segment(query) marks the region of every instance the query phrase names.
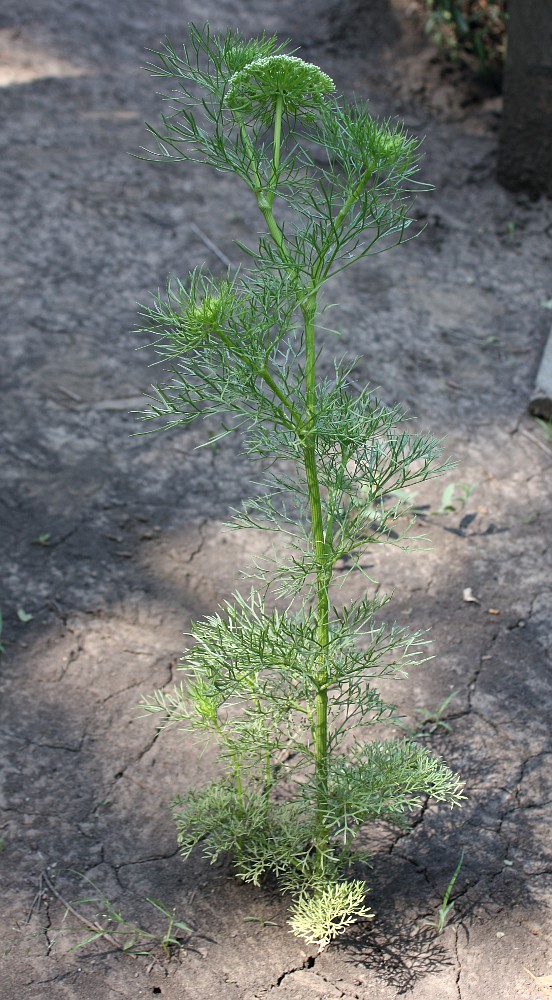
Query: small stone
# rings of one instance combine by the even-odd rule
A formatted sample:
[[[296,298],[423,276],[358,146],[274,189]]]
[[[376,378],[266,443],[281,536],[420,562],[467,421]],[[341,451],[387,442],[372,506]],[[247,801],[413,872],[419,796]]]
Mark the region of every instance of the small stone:
[[[548,339],[537,375],[534,392],[529,405],[529,411],[532,416],[540,417],[541,419],[548,420],[552,417],[552,331]]]

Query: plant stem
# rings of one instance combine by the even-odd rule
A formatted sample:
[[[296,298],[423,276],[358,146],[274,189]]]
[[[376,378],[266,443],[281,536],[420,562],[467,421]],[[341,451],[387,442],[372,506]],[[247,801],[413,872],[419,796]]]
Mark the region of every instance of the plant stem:
[[[284,263],[296,270],[297,266],[286,247],[282,231],[279,226],[272,212],[272,206],[274,193],[263,191],[258,196],[258,204],[268,226],[269,232],[277,246]]]
[[[318,670],[315,677],[316,692],[315,699],[314,744],[316,800],[315,844],[319,868],[323,871],[328,847],[329,833],[325,822],[328,778],[328,738],[327,647],[329,643],[329,599],[328,592],[333,568],[327,559],[328,543],[324,528],[320,488],[316,459],[316,355],[315,322],[317,297],[314,277],[301,308],[304,322],[305,340],[305,367],[306,413],[304,422],[286,399],[303,446],[303,458],[308,490],[317,585],[317,639],[321,650]],[[257,201],[283,262],[296,271],[298,266],[285,243],[283,233],[272,212],[276,191],[280,158],[282,111],[282,100],[278,99],[275,107],[272,169],[268,189],[257,192]],[[357,188],[338,217],[339,224],[362,188],[369,181],[366,173]],[[268,385],[268,373],[264,372],[263,376]]]
[[[360,181],[346,200],[334,221],[334,228],[339,228],[345,217],[360,196],[360,195],[367,185],[373,173],[374,167],[370,164],[365,169],[361,176]]]
[[[316,459],[316,344],[315,337],[316,291],[313,283],[301,307],[304,322],[305,340],[305,356],[306,417],[304,423],[295,425],[303,443],[303,459],[307,482],[317,583],[317,604],[318,642],[321,649],[320,665],[316,678],[314,737],[315,777],[317,802],[316,813],[316,848],[319,867],[323,870],[328,844],[328,830],[325,822],[328,768],[328,709],[326,648],[329,642],[329,600],[328,593],[332,570],[327,558],[329,542],[325,537],[320,488]],[[272,212],[272,200],[263,192],[258,198],[258,204],[283,260],[295,269],[296,265],[285,244],[283,234]]]
[[[368,165],[362,174],[359,182],[345,201],[333,222],[331,229],[318,254],[315,268],[315,272],[317,279],[323,281],[327,278],[329,268],[331,263],[325,268],[325,257],[326,253],[330,247],[334,237],[344,221],[348,213],[354,205],[370,181],[374,169],[372,165]]]
[[[317,804],[316,813],[316,847],[319,867],[323,869],[328,843],[328,832],[325,821],[328,771],[328,700],[327,685],[328,677],[326,651],[329,641],[329,601],[328,592],[332,571],[327,560],[327,546],[324,529],[320,489],[316,460],[316,354],[315,331],[316,293],[312,290],[302,308],[304,320],[306,362],[305,366],[306,404],[307,408],[305,441],[303,452],[309,499],[317,583],[317,638],[321,650],[319,667],[316,677],[315,716],[314,731],[315,775]]]
[[[214,728],[222,742],[226,744],[234,770],[234,774],[239,804],[243,809],[243,788],[241,776],[241,766],[238,754],[230,748],[231,746],[225,735],[223,726],[219,723],[218,717],[214,723]]]
[[[281,136],[283,101],[280,96],[277,100],[275,108],[273,146],[273,154],[272,167],[269,185],[269,196],[271,208],[273,203],[277,187],[280,158]]]
[[[285,405],[294,421],[296,430],[301,434],[303,427],[303,423],[301,415],[289,398],[279,387],[266,368],[260,373],[265,382],[281,402]]]
[[[245,125],[240,115],[236,111],[236,117],[239,123],[240,133],[244,147],[247,151],[249,158],[254,182],[252,186],[257,198],[262,188],[262,181],[257,167],[256,160],[255,151]]]
[[[296,429],[300,434],[302,431],[302,420],[301,415],[287,395],[282,391],[266,366],[259,371],[260,376],[278,399],[279,399],[288,411],[291,417],[291,421],[287,419],[285,413],[280,406],[278,410],[283,423],[291,430]],[[232,344],[230,337],[226,336],[221,329],[215,329],[214,332],[225,345],[231,350]]]
[[[264,790],[265,806],[265,817],[268,821],[270,802],[270,794],[272,786],[272,770],[270,749],[268,747],[265,753],[265,786]]]

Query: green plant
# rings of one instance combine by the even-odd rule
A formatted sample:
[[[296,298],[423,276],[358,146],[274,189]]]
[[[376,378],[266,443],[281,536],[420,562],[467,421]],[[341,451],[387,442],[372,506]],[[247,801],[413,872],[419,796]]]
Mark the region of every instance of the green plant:
[[[35,540],[34,538],[34,543],[44,547],[48,547],[51,542],[51,534],[47,532],[40,534]]]
[[[159,691],[144,700],[145,709],[197,736],[217,740],[224,777],[175,799],[175,815],[184,858],[199,844],[210,861],[230,852],[239,878],[257,884],[270,873],[292,897],[290,925],[294,933],[323,947],[357,918],[368,917],[365,881],[347,879],[356,834],[368,821],[383,818],[401,825],[428,795],[453,805],[461,800],[460,779],[424,747],[405,739],[366,739],[372,725],[395,722],[396,709],[378,694],[377,678],[402,674],[424,660],[425,634],[381,623],[379,615],[388,598],[377,596],[335,604],[336,563],[357,567],[368,545],[386,541],[406,548],[413,540],[408,489],[451,468],[449,462],[438,463],[439,445],[429,434],[409,432],[401,406],[388,407],[350,380],[351,363],[323,361],[318,333],[323,330],[320,294],[329,279],[362,258],[403,242],[410,222],[409,205],[416,187],[417,144],[398,124],[373,120],[365,103],[337,100],[332,81],[318,67],[286,54],[274,38],[245,39],[233,33],[217,36],[191,25],[190,40],[179,55],[169,42],[149,70],[175,84],[161,130],[149,126],[159,159],[198,162],[236,174],[253,194],[266,227],[255,249],[241,246],[252,262],[251,269],[217,278],[196,269],[185,283],[175,278],[142,311],[145,332],[172,373],[153,393],[144,418],[172,427],[215,415],[222,420],[214,441],[241,427],[247,455],[267,465],[262,492],[233,514],[233,527],[267,529],[286,541],[248,571],[256,584],[247,597],[240,594],[191,629],[192,646],[181,662],[186,679],[171,691]]]
[[[428,921],[428,925],[436,928],[440,935],[445,929],[447,919],[455,904],[454,900],[449,902],[451,893],[455,884],[463,864],[464,856],[464,848],[462,848],[459,860],[456,868],[449,882],[444,894],[438,913],[438,919],[432,922]]]
[[[490,82],[500,85],[506,49],[507,0],[426,0],[426,29],[439,49],[453,59],[475,64],[480,74]]]
[[[279,926],[277,922],[271,920],[264,917],[250,916],[245,916],[242,918],[243,922],[250,922],[259,923],[261,927],[272,926]]]
[[[421,716],[420,722],[422,729],[413,728],[400,720],[397,720],[397,724],[410,738],[415,739],[428,735],[432,735],[440,729],[451,732],[453,727],[443,718],[443,714],[453,698],[458,694],[458,691],[453,691],[436,709],[430,710],[417,707],[414,711]]]
[[[432,736],[440,727],[449,733],[451,730],[451,725],[443,719],[443,714],[450,703],[457,695],[459,691],[454,691],[444,699],[442,703],[435,710],[429,711],[425,709],[416,709],[415,711],[421,715],[421,725],[428,728],[423,731],[427,731]]]
[[[169,955],[172,948],[178,948],[182,946],[183,942],[182,937],[177,935],[176,931],[182,931],[188,936],[194,933],[194,929],[181,920],[176,920],[176,912],[174,908],[171,910],[161,902],[148,896],[146,900],[167,918],[167,925],[166,929],[162,935],[158,935],[157,939],[165,955]],[[155,940],[155,936],[151,934],[151,938]]]
[[[38,896],[42,894],[42,881],[47,888],[65,907],[63,923],[72,915],[91,932],[68,950],[75,951],[97,940],[103,940],[118,950],[134,955],[147,955],[151,953],[151,946],[155,945],[161,948],[165,956],[169,956],[172,950],[181,948],[196,931],[182,920],[176,920],[175,910],[170,910],[162,903],[148,896],[147,901],[167,919],[167,928],[162,932],[151,932],[126,920],[105,895],[88,876],[75,872],[80,879],[92,887],[93,893],[71,901],[64,899],[49,878],[43,872]],[[87,915],[75,907],[87,907]],[[94,909],[92,913],[88,910],[91,905]],[[178,931],[183,932],[186,936],[178,935]],[[59,935],[59,931],[55,936],[53,944]]]
[[[456,512],[464,508],[468,500],[476,489],[478,484],[471,485],[466,483],[451,483],[446,486],[443,491],[439,508],[434,512],[439,515],[451,512]]]

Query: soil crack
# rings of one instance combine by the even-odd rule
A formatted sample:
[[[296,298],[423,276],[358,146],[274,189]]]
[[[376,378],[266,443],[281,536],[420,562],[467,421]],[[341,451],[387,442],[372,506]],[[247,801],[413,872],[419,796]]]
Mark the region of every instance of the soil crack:
[[[462,972],[462,966],[459,954],[458,940],[459,934],[459,927],[454,927],[454,949],[457,966],[457,970],[455,980],[458,1000],[462,1000],[462,994],[460,981]]]
[[[169,853],[163,853],[138,859],[111,865],[115,872],[119,873],[122,868],[151,863],[158,861],[168,860],[178,855],[181,849],[178,846]]]
[[[72,753],[77,753],[81,751],[85,737],[84,734],[77,745],[67,745],[63,743],[53,743],[41,742],[34,740],[27,736],[12,733],[6,730],[2,731],[0,729],[0,734],[10,739],[26,744],[32,745],[42,749],[63,750]]]
[[[201,552],[205,544],[205,538],[203,534],[203,530],[208,523],[208,518],[204,517],[200,522],[197,528],[198,535],[199,537],[197,546],[192,549],[187,560],[187,565],[190,566]]]
[[[315,964],[315,956],[308,956],[302,964],[289,969],[285,970],[272,986],[271,989],[279,988],[287,977],[299,971],[304,971],[302,970],[313,968]]]

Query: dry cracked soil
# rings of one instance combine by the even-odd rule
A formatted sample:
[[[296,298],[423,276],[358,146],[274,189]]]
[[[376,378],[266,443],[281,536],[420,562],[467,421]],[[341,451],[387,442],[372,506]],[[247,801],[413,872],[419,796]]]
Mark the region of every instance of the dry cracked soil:
[[[156,995],[172,1000],[393,1000],[538,1000],[552,971],[551,672],[552,628],[550,433],[527,416],[527,404],[550,322],[552,205],[509,194],[494,179],[499,100],[440,70],[417,22],[418,5],[401,0],[349,6],[313,2],[121,0],[21,0],[0,15],[2,306],[2,588],[0,860],[1,896],[0,992],[3,1000],[136,1000]],[[196,451],[213,429],[207,425],[139,438],[134,415],[152,376],[135,337],[136,307],[172,273],[183,275],[202,261],[217,274],[241,258],[232,240],[246,240],[260,225],[247,193],[234,178],[182,165],[156,165],[128,156],[145,142],[144,121],[158,121],[157,87],[140,67],[166,35],[178,43],[189,20],[288,37],[335,78],[339,90],[370,97],[376,115],[400,115],[412,132],[425,137],[423,177],[436,187],[418,200],[417,217],[425,228],[418,240],[343,274],[334,285],[333,325],[343,330],[339,350],[358,360],[356,378],[377,386],[385,402],[403,401],[421,425],[440,435],[460,465],[445,479],[420,492],[418,520],[433,548],[406,556],[393,548],[369,556],[370,574],[395,593],[392,612],[397,621],[432,630],[434,658],[393,690],[406,721],[465,778],[467,801],[454,813],[430,805],[415,816],[408,834],[382,826],[366,832],[374,867],[368,874],[375,920],[358,926],[319,956],[288,933],[285,904],[268,887],[260,890],[235,882],[229,864],[179,859],[169,807],[170,797],[215,775],[215,756],[172,732],[158,739],[154,723],[136,710],[142,692],[171,683],[191,620],[211,610],[239,584],[237,569],[260,543],[251,533],[227,535],[222,527],[229,507],[248,495],[252,473],[235,437]],[[161,939],[168,926],[152,897],[194,930],[167,956],[155,939],[139,958],[117,951],[105,937],[71,951],[93,933],[81,919],[109,921],[108,906]],[[462,848],[466,857],[452,893],[456,903],[442,935],[432,925]],[[443,489],[454,484],[452,509],[443,510]],[[348,586],[357,594],[370,585],[353,575]],[[330,337],[320,363],[327,367],[336,342]],[[452,694],[439,727],[435,711]]]

